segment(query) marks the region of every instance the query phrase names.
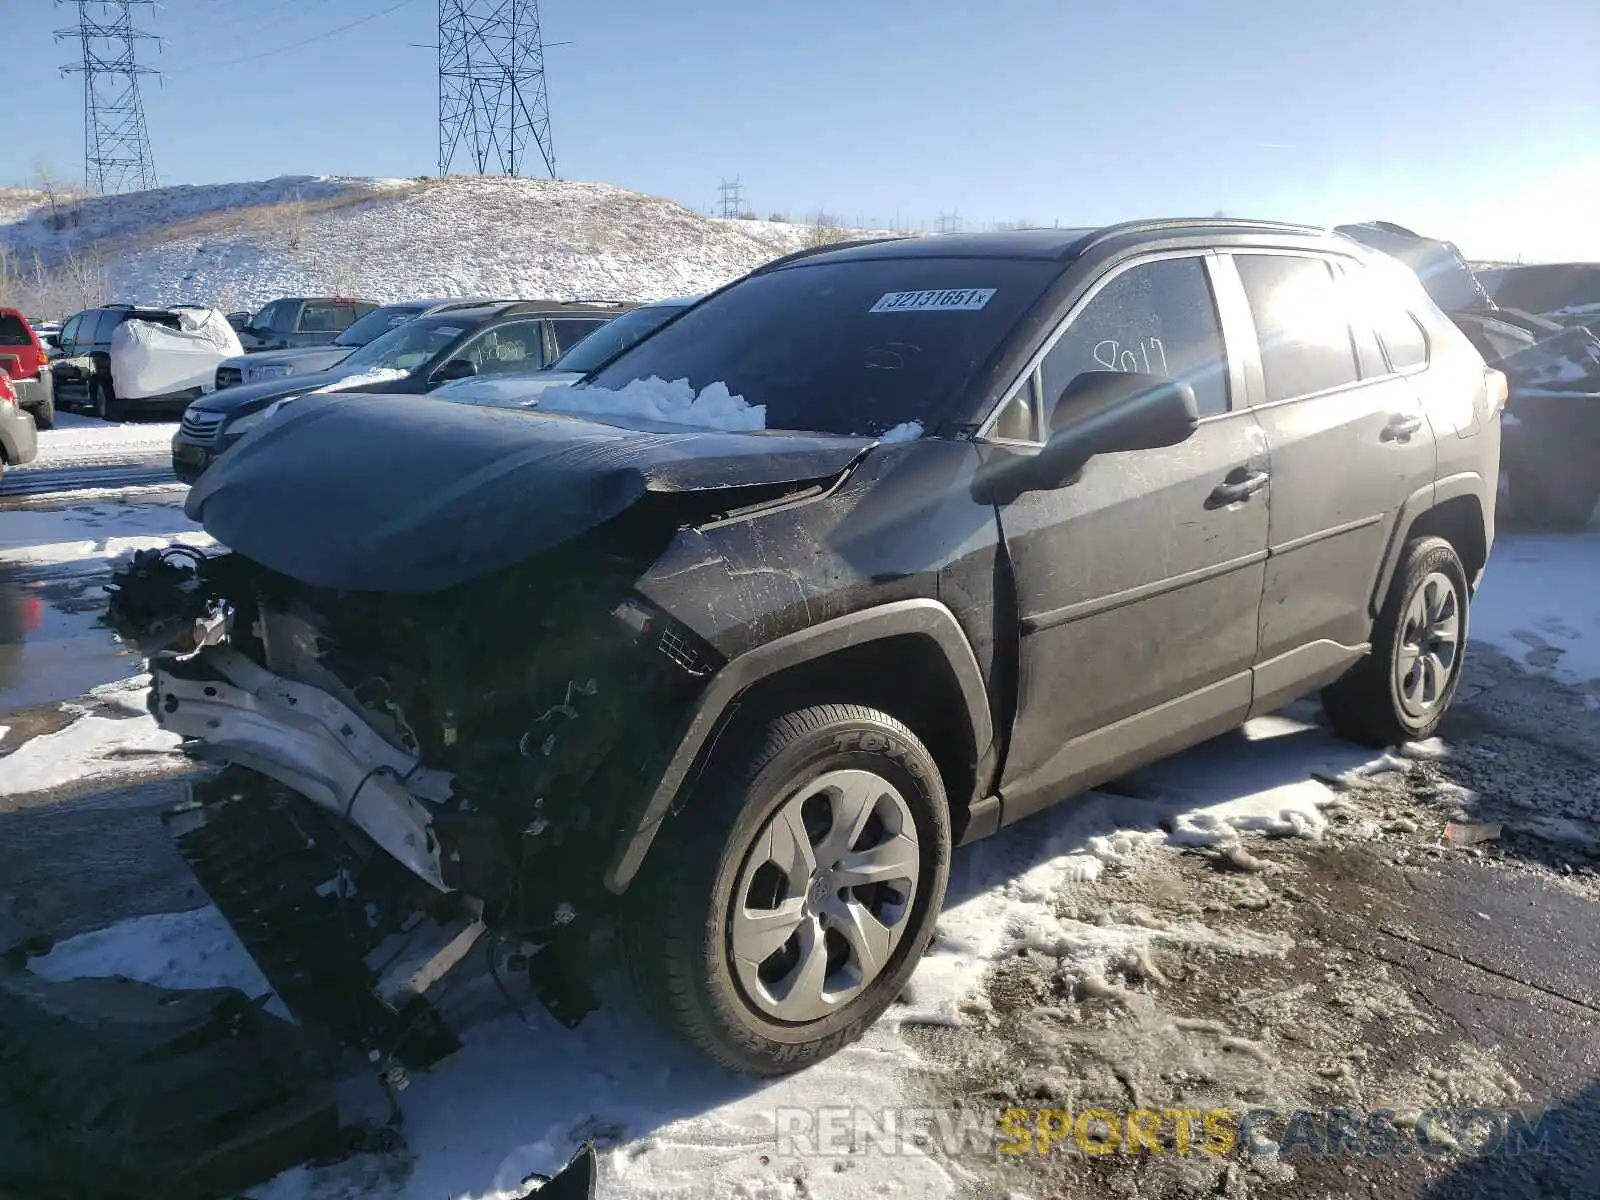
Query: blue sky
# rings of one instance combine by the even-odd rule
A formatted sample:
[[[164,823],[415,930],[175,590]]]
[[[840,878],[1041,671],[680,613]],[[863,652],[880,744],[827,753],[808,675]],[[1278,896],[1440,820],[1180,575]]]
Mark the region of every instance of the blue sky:
[[[1600,258],[1600,11],[1594,0],[1346,0],[1298,4],[1260,0],[1112,0],[1094,5],[1035,0],[772,3],[768,0],[543,0],[548,52],[555,147],[561,176],[633,186],[709,211],[721,177],[742,177],[747,202],[762,215],[827,210],[852,219],[933,223],[941,212],[959,212],[969,225],[1001,220],[1078,224],[1137,216],[1225,212],[1327,223],[1383,217],[1458,241],[1470,255]],[[161,183],[214,182],[300,173],[430,175],[437,166],[434,52],[406,45],[435,41],[433,0],[414,0],[342,34],[327,31],[390,8],[396,0],[167,0],[141,20],[164,40],[146,59],[167,74],[145,84],[149,127]],[[76,48],[50,35],[73,21],[73,8],[34,0],[7,0],[0,108],[12,115],[1,176],[22,183],[41,156],[65,176],[82,177],[81,80],[58,72]]]

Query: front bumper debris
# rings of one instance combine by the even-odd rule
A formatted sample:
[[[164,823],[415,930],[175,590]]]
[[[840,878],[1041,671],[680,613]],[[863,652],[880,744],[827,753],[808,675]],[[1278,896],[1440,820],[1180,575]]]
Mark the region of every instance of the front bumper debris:
[[[205,646],[193,655],[158,654],[152,663],[151,709],[159,725],[195,742],[188,748],[199,757],[246,766],[299,792],[328,813],[359,828],[390,856],[441,892],[448,892],[441,863],[441,849],[426,802],[443,803],[451,796],[451,775],[424,767],[419,758],[389,743],[359,714],[327,692],[276,676],[229,647]]]

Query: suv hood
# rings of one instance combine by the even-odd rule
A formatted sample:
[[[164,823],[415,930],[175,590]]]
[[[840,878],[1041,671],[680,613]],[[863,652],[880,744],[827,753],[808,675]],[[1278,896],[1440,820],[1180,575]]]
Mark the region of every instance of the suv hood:
[[[324,370],[254,383],[241,384],[210,393],[189,405],[194,410],[239,416],[272,402],[301,395],[357,373],[357,369],[339,364]]]
[[[338,362],[359,347],[353,346],[329,345],[292,348],[234,356],[224,360],[224,365],[235,366],[242,369],[267,364],[290,364],[301,370],[308,371],[319,370]]]
[[[350,393],[307,397],[280,411],[211,466],[189,493],[185,511],[223,545],[264,566],[314,587],[387,592],[434,592],[511,565],[605,523],[648,495],[706,493],[740,488],[807,485],[839,476],[875,442],[869,438],[783,433],[735,433],[707,430],[642,431],[559,415],[443,403],[425,397]],[[729,495],[727,508],[746,500]]]

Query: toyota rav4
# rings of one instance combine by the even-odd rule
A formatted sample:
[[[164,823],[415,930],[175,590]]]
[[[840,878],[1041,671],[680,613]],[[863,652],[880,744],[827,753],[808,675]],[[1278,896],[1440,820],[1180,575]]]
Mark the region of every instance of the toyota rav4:
[[[866,242],[797,253],[757,269],[529,409],[473,407],[399,395],[308,396],[252,432],[198,481],[187,509],[228,552],[147,554],[116,578],[112,620],[155,653],[150,709],[200,756],[245,768],[172,819],[181,847],[292,1009],[414,1063],[450,1047],[430,995],[471,947],[531,974],[556,1014],[575,1022],[591,1003],[582,984],[590,923],[612,913],[649,1007],[723,1065],[761,1075],[800,1069],[856,1037],[897,998],[931,939],[955,847],[1312,692],[1342,734],[1378,745],[1428,736],[1460,680],[1470,602],[1490,552],[1504,383],[1404,270],[1348,239],[1306,227],[1218,219]]]

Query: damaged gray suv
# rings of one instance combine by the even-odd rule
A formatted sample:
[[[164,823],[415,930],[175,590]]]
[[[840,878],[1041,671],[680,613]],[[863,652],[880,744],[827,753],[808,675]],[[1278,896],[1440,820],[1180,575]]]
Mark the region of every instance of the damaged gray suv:
[[[613,917],[649,1007],[723,1065],[758,1075],[800,1069],[852,1041],[894,1002],[929,945],[955,847],[1320,688],[1334,729],[1377,745],[1429,735],[1459,682],[1469,605],[1491,549],[1504,383],[1407,274],[1352,241],[1307,227],[1219,219],[859,243],[789,255],[712,294],[571,386],[516,412],[376,394],[305,397],[247,436],[192,489],[187,509],[228,551],[201,558],[177,548],[140,557],[114,581],[111,620],[154,653],[150,709],[200,757],[234,765],[171,820],[185,855],[292,1010],[379,1055],[426,1063],[456,1043],[435,999],[475,948],[493,972],[526,971],[551,1011],[570,1024],[591,1008],[587,952],[595,919]]]

